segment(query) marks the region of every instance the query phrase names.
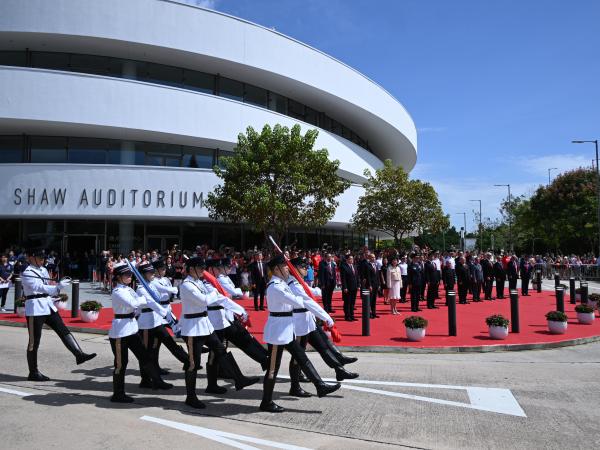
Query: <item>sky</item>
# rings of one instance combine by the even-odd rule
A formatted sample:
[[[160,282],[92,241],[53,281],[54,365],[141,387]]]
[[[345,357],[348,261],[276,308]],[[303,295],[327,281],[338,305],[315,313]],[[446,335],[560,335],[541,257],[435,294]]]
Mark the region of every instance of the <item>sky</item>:
[[[553,168],[550,176],[578,167],[590,167],[595,154],[594,144],[571,144],[571,140],[600,139],[600,1],[593,0],[256,0],[182,0],[242,18],[276,30],[310,45],[350,65],[382,86],[404,105],[414,120],[418,133],[418,160],[410,176],[431,183],[437,190],[444,210],[457,228],[463,226],[463,212],[467,212],[467,231],[475,230],[474,210],[480,206],[468,200],[482,200],[483,217],[497,218],[499,205],[508,190],[493,184],[510,184],[513,195],[531,195],[539,185],[548,183],[548,169]]]

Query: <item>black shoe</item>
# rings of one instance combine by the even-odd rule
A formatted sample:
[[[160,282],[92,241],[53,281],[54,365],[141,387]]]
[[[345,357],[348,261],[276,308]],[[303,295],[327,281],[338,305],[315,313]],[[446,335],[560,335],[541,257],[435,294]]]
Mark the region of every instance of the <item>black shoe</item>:
[[[274,413],[279,413],[284,411],[284,408],[276,404],[272,401],[271,401],[267,403],[261,402],[260,406],[260,410],[262,411]]]
[[[260,311],[264,311],[266,309],[264,307],[260,307]]]
[[[353,357],[349,357],[342,355],[338,355],[338,360],[344,365],[353,363],[357,361],[358,359],[359,358]]]
[[[292,387],[290,388],[289,395],[291,396],[305,398],[310,397],[313,395],[308,392],[304,390],[298,385],[299,386]]]
[[[343,367],[336,367],[335,369],[337,381],[341,381],[345,379],[353,379],[358,378],[359,374],[346,371]]]
[[[186,396],[185,404],[193,408],[198,409],[205,409],[206,405],[196,397],[194,396],[192,397],[188,396],[187,398]]]
[[[226,388],[222,386],[215,385],[213,386],[209,386],[205,389],[205,393],[209,394],[213,394],[220,395],[224,394],[227,392],[227,388]]]
[[[380,318],[380,316],[376,314],[375,313],[374,318]]]
[[[169,390],[169,389],[173,388],[173,384],[167,383],[162,380],[158,380],[158,381],[153,382],[152,389],[157,390]]]
[[[96,353],[88,354],[82,353],[76,356],[76,364],[79,365],[83,363],[96,357],[97,355]]]
[[[151,380],[147,379],[142,379],[138,386],[141,388],[153,388],[153,384],[152,384]]]
[[[42,374],[38,371],[33,373],[29,373],[28,377],[28,381],[35,381],[39,382],[50,381],[50,378]]]
[[[340,383],[331,383],[321,382],[316,386],[317,388],[317,394],[319,398],[323,397],[340,389],[341,385]]]
[[[260,377],[245,377],[245,376],[241,379],[239,379],[235,381],[235,387],[238,391],[254,384],[260,381]]]
[[[166,369],[162,368],[160,368],[160,375],[163,376],[161,375],[166,375],[170,374],[170,371]]]
[[[127,394],[122,394],[116,395],[118,394],[113,394],[113,396],[111,396],[110,401],[116,403],[133,403],[134,401],[135,400],[131,397],[126,395]]]

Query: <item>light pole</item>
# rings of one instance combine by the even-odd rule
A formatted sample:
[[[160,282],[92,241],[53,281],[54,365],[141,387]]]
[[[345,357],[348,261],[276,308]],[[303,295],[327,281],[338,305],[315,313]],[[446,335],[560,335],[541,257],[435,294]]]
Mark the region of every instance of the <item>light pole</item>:
[[[464,220],[463,237],[462,247],[463,253],[466,249],[466,212],[455,213],[457,214],[462,214]]]
[[[558,170],[558,168],[548,168],[548,185],[552,184],[551,183],[551,171],[554,170]]]
[[[509,222],[509,246],[511,253],[514,252],[513,242],[512,235],[512,210],[511,193],[510,184],[496,184],[493,186],[498,187],[507,187],[508,189],[508,206],[509,212],[508,210]]]
[[[479,202],[479,232],[480,248],[480,252],[483,252],[483,245],[482,224],[482,201],[480,200],[470,200],[468,201],[475,202]]]
[[[595,165],[597,181],[597,209],[598,231],[598,239],[599,251],[598,255],[600,256],[600,171],[598,163],[599,154],[598,147],[598,140],[574,140],[571,142],[576,144],[589,143],[595,143],[595,160],[596,164]]]

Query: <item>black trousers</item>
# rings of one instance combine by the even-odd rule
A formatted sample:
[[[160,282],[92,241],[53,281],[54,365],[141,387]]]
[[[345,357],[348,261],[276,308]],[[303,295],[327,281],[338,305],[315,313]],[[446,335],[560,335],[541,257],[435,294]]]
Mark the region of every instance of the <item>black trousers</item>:
[[[144,346],[141,336],[138,333],[120,338],[109,338],[110,343],[114,358],[114,375],[124,375],[126,369],[128,364],[128,354],[130,349],[139,362],[142,373],[142,377],[145,375],[147,366],[152,363],[151,355]]]
[[[10,288],[2,288],[0,291],[1,302],[0,307],[4,308],[5,304],[6,304],[7,296],[9,289]]]
[[[308,370],[303,369],[310,364],[306,353],[299,340],[294,339],[290,343],[283,345],[278,345],[268,344],[268,350],[267,370],[264,378],[262,403],[270,403],[272,400],[273,392],[276,379],[281,363],[282,353],[284,349],[287,350],[298,365],[305,373],[308,377]]]
[[[342,292],[344,311],[344,315],[345,319],[349,319],[354,318],[354,307],[356,300],[357,293],[357,289],[348,289],[347,292]]]
[[[496,297],[502,299],[500,298],[504,298],[505,279],[497,278],[496,279]]]
[[[521,280],[521,286],[522,294],[524,295],[528,295],[528,293],[530,278],[528,277],[523,277]]]
[[[410,295],[411,297],[411,311],[416,313],[419,309],[419,304],[421,293],[421,288],[420,284],[418,285],[411,285]]]
[[[335,286],[336,285],[325,285],[327,286],[322,286],[321,290],[322,292],[322,297],[323,309],[328,313],[332,311],[332,297]]]
[[[467,297],[468,289],[469,287],[467,283],[464,283],[460,284],[459,282],[458,286],[459,302],[461,304],[466,304],[467,302]]]
[[[221,340],[226,340],[231,342],[253,360],[266,367],[267,359],[267,351],[248,331],[238,320],[234,320],[231,326],[217,332]]]
[[[308,342],[320,355],[325,363],[331,368],[341,367],[343,364],[339,361],[337,357],[331,350],[326,340],[328,340],[327,335],[320,333],[323,331],[319,326],[317,329],[312,331],[305,337]],[[304,343],[304,348],[306,347],[306,343]]]
[[[472,281],[471,284],[471,289],[473,296],[473,300],[480,300],[480,296],[482,283],[479,281]]]
[[[407,285],[408,276],[407,275],[403,275],[401,276],[402,280],[402,285],[400,293],[401,297],[401,302],[405,302],[406,301]]]
[[[266,288],[266,284],[262,281],[255,285],[254,294],[254,306],[255,310],[259,310],[259,296],[260,298],[260,309],[264,309],[264,300]]]
[[[184,349],[176,343],[172,337],[168,332],[164,324],[151,329],[138,330],[140,335],[145,349],[146,349],[154,363],[159,367],[159,352],[161,344],[165,344],[165,346],[185,367],[188,363],[188,356]],[[144,373],[141,364],[140,369],[143,378],[147,378],[146,374]]]
[[[517,289],[517,280],[519,280],[515,277],[516,278],[509,278],[508,281],[509,286],[509,290],[513,290]]]
[[[38,369],[37,364],[37,354],[41,339],[42,331],[44,324],[48,325],[61,339],[64,344],[64,338],[71,333],[64,324],[63,320],[57,312],[53,311],[49,315],[33,316],[27,316],[27,324],[29,339],[27,349],[27,359],[30,373],[36,373]]]
[[[374,318],[376,314],[376,306],[378,290],[377,288],[373,288],[370,293],[370,310],[371,318]]]
[[[492,298],[493,282],[493,278],[485,278],[484,281],[484,298],[487,300],[491,300]]]
[[[435,305],[435,301],[437,294],[438,288],[437,290],[438,284],[437,282],[429,282],[427,285],[427,307],[432,309]]]
[[[214,332],[209,335],[199,336],[188,336],[184,337],[188,350],[189,363],[187,369],[188,372],[197,371],[201,363],[201,350],[203,345],[206,345],[210,350],[209,363],[217,361],[221,358],[224,358],[226,354],[226,350],[224,345],[215,332]],[[214,374],[214,380],[208,379],[209,383],[213,380],[216,384],[216,374]]]

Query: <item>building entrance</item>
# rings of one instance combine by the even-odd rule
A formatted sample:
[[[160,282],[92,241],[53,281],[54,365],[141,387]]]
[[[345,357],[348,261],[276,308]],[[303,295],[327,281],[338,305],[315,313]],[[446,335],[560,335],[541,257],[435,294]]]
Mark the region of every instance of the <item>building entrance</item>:
[[[63,241],[63,262],[62,260],[63,275],[70,276],[75,279],[86,280],[91,280],[93,273],[97,265],[97,259],[104,236],[93,234],[70,234],[64,236]]]
[[[148,235],[147,238],[145,248],[149,251],[158,249],[159,253],[166,250],[172,249],[174,245],[181,246],[181,242],[180,236],[174,235]]]

